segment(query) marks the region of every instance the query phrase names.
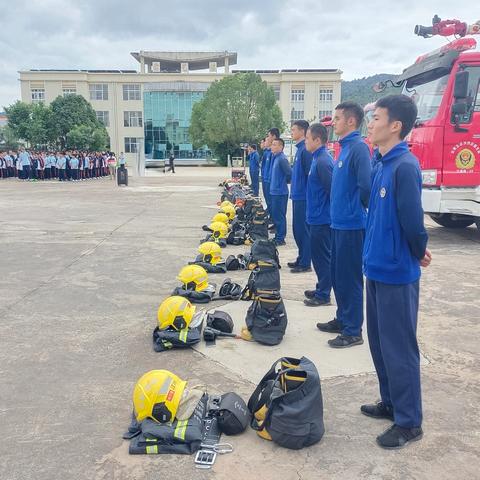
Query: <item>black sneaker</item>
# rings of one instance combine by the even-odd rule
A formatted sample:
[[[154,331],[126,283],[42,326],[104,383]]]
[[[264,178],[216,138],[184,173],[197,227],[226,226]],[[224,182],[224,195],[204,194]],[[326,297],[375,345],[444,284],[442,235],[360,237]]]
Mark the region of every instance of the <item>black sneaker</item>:
[[[298,267],[298,265],[297,261],[293,261],[295,262],[289,262],[288,261],[287,266],[292,269]]]
[[[343,329],[343,325],[335,318],[334,319],[326,323],[317,323],[317,328],[322,331],[324,332],[331,333],[341,333]]]
[[[290,270],[292,274],[293,273],[303,273],[310,272],[312,271],[311,267],[302,267],[299,266],[295,267]]]
[[[304,300],[305,305],[310,307],[325,306],[331,305],[331,304],[330,300],[321,299],[317,297],[312,297],[314,298],[309,298]]]
[[[334,339],[328,340],[328,344],[333,348],[347,348],[358,345],[362,345],[364,342],[362,336],[348,336],[341,334]]]
[[[418,441],[423,437],[423,431],[421,427],[409,428],[404,428],[395,424],[376,438],[378,445],[385,449],[399,449],[405,447],[409,442]]]
[[[304,292],[304,296],[309,299],[314,298],[315,296],[316,290],[307,290],[305,291]]]
[[[392,407],[387,407],[383,402],[379,402],[375,404],[368,404],[360,406],[361,413],[367,416],[378,419],[385,419],[394,420]]]

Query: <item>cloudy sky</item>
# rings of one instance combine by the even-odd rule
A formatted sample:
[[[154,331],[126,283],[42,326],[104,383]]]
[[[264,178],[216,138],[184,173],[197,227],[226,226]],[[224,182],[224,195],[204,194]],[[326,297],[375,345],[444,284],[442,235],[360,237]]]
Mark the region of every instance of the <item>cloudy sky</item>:
[[[443,37],[427,40],[412,35],[415,23],[429,25],[434,14],[444,18],[455,18],[472,23],[480,18],[480,9],[474,9],[477,0],[466,0],[457,4],[451,0],[365,0],[361,1],[345,0],[168,0],[0,0],[0,110],[20,97],[18,70],[37,68],[94,69],[138,69],[139,65],[129,54],[137,50],[193,51],[226,50],[238,52],[238,68],[264,69],[299,68],[341,68],[345,80],[381,73],[397,73],[414,61],[417,55],[441,46],[447,41]]]

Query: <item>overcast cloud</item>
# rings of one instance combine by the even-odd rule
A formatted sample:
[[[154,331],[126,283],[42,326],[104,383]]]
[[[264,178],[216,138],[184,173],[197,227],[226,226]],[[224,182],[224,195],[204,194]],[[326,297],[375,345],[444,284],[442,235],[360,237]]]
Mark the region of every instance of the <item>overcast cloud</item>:
[[[418,55],[442,45],[447,41],[441,38],[427,40],[412,35],[415,23],[429,25],[434,14],[444,18],[455,18],[472,23],[480,18],[480,9],[474,9],[477,0],[467,0],[457,5],[451,0],[348,1],[344,0],[257,0],[193,0],[0,0],[0,110],[20,97],[18,70],[37,68],[84,69],[139,69],[139,65],[129,53],[137,50],[221,51],[226,50],[238,52],[238,64],[233,68],[264,69],[301,68],[341,68],[345,80],[381,73],[397,73],[413,62]]]

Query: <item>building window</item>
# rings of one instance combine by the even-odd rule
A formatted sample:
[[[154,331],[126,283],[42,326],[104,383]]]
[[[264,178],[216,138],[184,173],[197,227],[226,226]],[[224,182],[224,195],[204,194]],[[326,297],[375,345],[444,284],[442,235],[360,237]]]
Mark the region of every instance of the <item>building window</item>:
[[[273,87],[275,98],[275,100],[278,101],[280,100],[280,84],[278,83],[273,83],[275,84],[271,84],[272,89]]]
[[[124,101],[135,100],[141,100],[141,88],[140,84],[124,84],[123,87],[123,99]]]
[[[45,90],[43,89],[31,89],[31,97],[32,103],[43,103],[45,100]]]
[[[304,110],[297,110],[293,108],[292,107],[291,114],[291,121],[302,120],[304,119]]]
[[[333,108],[333,89],[319,89],[319,120],[327,116],[331,116]]]
[[[304,95],[305,93],[304,89],[292,89],[291,92],[291,101],[294,102],[304,102]]]
[[[97,120],[101,123],[106,127],[109,127],[109,111],[97,111],[95,112],[96,114]]]
[[[65,97],[69,95],[75,95],[76,93],[76,89],[74,88],[64,88],[63,91],[63,96]]]
[[[125,137],[124,142],[125,142],[124,149],[125,153],[137,153],[139,148],[139,143],[138,138],[132,137]]]
[[[108,84],[90,84],[89,86],[90,96],[90,100],[108,100]]]
[[[140,111],[125,111],[124,114],[124,126],[127,127],[141,127],[143,126],[142,119],[142,112]]]

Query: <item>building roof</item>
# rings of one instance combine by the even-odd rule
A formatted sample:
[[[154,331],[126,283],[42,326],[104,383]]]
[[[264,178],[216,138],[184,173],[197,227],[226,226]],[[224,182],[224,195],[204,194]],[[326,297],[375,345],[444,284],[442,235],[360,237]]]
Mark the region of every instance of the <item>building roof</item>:
[[[237,64],[237,53],[225,51],[221,52],[172,52],[150,51],[141,51],[139,52],[131,52],[131,54],[139,63],[143,57],[145,63],[150,64],[153,62],[160,62],[162,71],[180,71],[182,63],[188,63],[190,70],[200,70],[209,69],[209,62],[216,62],[218,67],[223,67],[227,58],[229,66]]]
[[[29,72],[63,72],[76,73],[80,72],[87,73],[123,73],[121,74],[128,73],[137,73],[137,70],[118,70],[110,69],[106,70],[92,69],[30,69]]]
[[[232,70],[232,73],[252,73],[250,72],[261,74],[266,74],[270,73],[274,74],[283,73],[341,73],[340,69],[282,69],[274,70],[276,69],[270,70],[250,70]]]

